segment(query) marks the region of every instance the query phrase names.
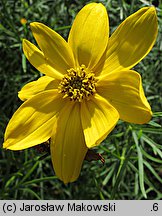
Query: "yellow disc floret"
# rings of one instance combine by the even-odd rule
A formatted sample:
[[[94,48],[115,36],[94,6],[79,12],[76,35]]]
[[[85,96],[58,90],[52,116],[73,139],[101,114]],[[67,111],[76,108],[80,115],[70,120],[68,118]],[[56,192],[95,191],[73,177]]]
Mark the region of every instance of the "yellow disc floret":
[[[95,85],[96,80],[93,73],[87,70],[88,69],[84,66],[86,65],[82,65],[76,69],[72,68],[68,70],[67,69],[67,73],[63,78],[59,85],[59,92],[63,94],[63,98],[69,97],[71,99],[69,100],[77,101],[81,102],[83,99],[87,98],[91,95],[92,95],[96,92]]]

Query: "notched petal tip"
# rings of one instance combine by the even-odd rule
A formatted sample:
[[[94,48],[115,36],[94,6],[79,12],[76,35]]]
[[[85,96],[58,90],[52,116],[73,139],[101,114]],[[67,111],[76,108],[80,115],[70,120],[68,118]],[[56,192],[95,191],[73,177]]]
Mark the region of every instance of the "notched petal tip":
[[[49,27],[42,23],[38,22],[31,22],[30,24],[30,28],[33,34],[35,33],[33,32],[37,32],[40,30],[38,29],[46,28],[51,29]],[[36,38],[35,37],[35,39],[36,39]]]
[[[22,43],[26,43],[28,40],[24,38],[22,39]]]
[[[90,8],[92,8],[97,7],[95,8],[99,7],[97,8],[102,7],[105,9],[104,5],[101,3],[91,2],[93,3],[89,3],[85,5],[82,9],[82,10],[89,7]]]
[[[24,48],[28,45],[30,45],[30,42],[26,39],[22,39],[22,44],[23,50],[24,52]]]
[[[32,33],[38,28],[41,26],[45,26],[44,25],[43,23],[35,22],[31,22],[30,24],[30,28],[32,32]]]
[[[3,147],[2,145],[3,149],[8,150],[17,151],[22,150],[24,149],[20,147],[15,145],[14,146],[10,145],[10,144],[7,140],[3,143]]]
[[[149,11],[155,14],[156,14],[156,8],[153,6],[149,7],[148,6]]]
[[[90,3],[88,4],[84,7],[92,6],[99,10],[106,10],[105,6],[101,3]]]
[[[7,149],[8,147],[8,145],[6,141],[4,141],[4,144],[3,142],[2,148]]]
[[[30,25],[31,28],[36,26],[39,25],[45,25],[43,23],[37,22],[31,22]]]
[[[156,8],[153,6],[149,6],[151,7],[146,7],[148,8],[146,12],[146,13],[150,14],[150,16],[154,17],[154,18],[157,22],[157,15]]]
[[[48,26],[42,23],[38,22],[32,22],[30,23],[30,27],[32,31],[32,32],[37,31],[39,31],[40,28],[46,28],[50,30],[51,30]]]

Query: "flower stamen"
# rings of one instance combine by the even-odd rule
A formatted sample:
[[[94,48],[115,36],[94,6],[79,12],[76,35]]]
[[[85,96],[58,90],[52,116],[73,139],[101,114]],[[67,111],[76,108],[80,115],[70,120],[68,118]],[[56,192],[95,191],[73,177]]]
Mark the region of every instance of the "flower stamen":
[[[87,70],[88,69],[84,66],[86,65],[82,65],[76,69],[72,68],[71,67],[68,71],[67,69],[67,73],[63,78],[59,85],[59,93],[61,93],[63,94],[63,98],[69,97],[71,99],[69,100],[77,101],[81,102],[83,99],[87,98],[91,95],[93,95],[96,91],[95,86],[96,80],[93,73]]]

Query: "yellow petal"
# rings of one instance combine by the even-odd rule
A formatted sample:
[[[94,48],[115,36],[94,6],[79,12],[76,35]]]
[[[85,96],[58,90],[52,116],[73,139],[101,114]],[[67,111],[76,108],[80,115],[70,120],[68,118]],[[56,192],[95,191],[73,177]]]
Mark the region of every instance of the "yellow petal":
[[[31,147],[46,141],[51,137],[52,130],[58,114],[65,104],[65,102],[58,95],[56,90],[50,90],[41,93],[23,103],[19,108],[14,114],[8,124],[5,134],[5,141],[3,147],[8,149],[15,150],[19,150]]]
[[[38,79],[39,80],[33,81],[31,82],[26,84],[21,90],[21,91],[18,92],[18,97],[23,101],[27,100],[28,99],[29,99],[37,94],[46,90],[58,89],[57,88],[59,84],[59,81],[47,76],[43,76]]]
[[[72,51],[68,43],[57,33],[42,23],[34,22],[30,24],[32,31],[33,34],[39,46],[43,52],[45,56],[52,66],[58,71],[63,74],[65,74],[69,68],[74,67],[74,59]]]
[[[83,7],[83,8],[78,14],[75,19],[70,32],[68,41],[74,53],[75,59],[79,61],[78,62],[79,65],[83,64],[87,67],[91,69],[96,65],[104,52],[106,48],[108,40],[109,29],[108,22],[108,18],[106,10],[104,6],[100,3],[99,4],[95,3],[91,3]]]
[[[85,144],[84,136],[81,123],[80,112],[80,104],[78,103],[69,102],[64,108],[61,112],[58,119],[57,124],[54,131],[53,130],[53,135],[51,139],[51,153],[53,165],[56,175],[65,183],[71,182],[75,181],[78,177],[80,172],[81,167],[87,151],[88,150]]]
[[[111,73],[104,77],[99,81],[98,82],[97,91],[100,95],[108,100],[118,111],[122,120],[133,123],[142,124],[147,123],[151,118],[152,114],[151,109],[149,103],[148,103],[143,91],[141,77],[137,72],[130,70],[128,71],[122,71],[115,73]]]
[[[48,60],[46,59],[45,58],[44,54],[33,44],[29,41],[25,39],[23,39],[23,51],[26,57],[29,61],[37,70],[46,75],[57,79],[60,79],[64,76],[56,70],[50,65]]]
[[[154,7],[144,7],[135,13],[130,16],[124,21],[122,23],[112,35],[109,40],[106,56],[106,61],[103,69],[102,74],[106,74],[113,71],[119,71],[123,69],[130,69],[139,62],[149,53],[153,46],[155,42],[157,35],[158,29],[156,12]]]
[[[85,102],[81,104],[81,116],[83,129],[87,147],[90,148],[95,146],[101,143],[111,131],[112,131],[116,124],[119,118],[119,115],[115,108],[110,104],[103,98],[100,96],[96,94],[92,99],[87,101],[85,99]]]

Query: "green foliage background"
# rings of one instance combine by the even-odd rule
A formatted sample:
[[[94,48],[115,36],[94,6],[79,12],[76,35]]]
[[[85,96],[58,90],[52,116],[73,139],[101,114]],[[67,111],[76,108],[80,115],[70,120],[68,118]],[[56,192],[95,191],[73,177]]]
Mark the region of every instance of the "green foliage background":
[[[109,13],[111,32],[128,16],[142,7],[153,4],[156,6],[157,10],[159,26],[159,32],[156,44],[147,57],[134,68],[142,75],[144,89],[151,106],[154,113],[153,117],[149,124],[143,125],[137,125],[125,123],[120,121],[113,132],[108,137],[95,151],[100,152],[106,161],[104,167],[100,161],[94,161],[90,163],[85,160],[78,181],[65,185],[57,179],[53,171],[50,156],[42,159],[40,154],[34,149],[30,149],[15,152],[2,149],[3,137],[6,125],[16,109],[20,106],[21,102],[17,97],[17,93],[23,85],[39,77],[40,73],[27,62],[22,51],[22,37],[34,42],[29,26],[30,22],[37,21],[42,22],[50,27],[67,39],[68,33],[72,22],[77,12],[86,4],[91,1],[81,0],[27,0],[0,0],[0,89],[0,144],[1,148],[0,153],[0,199],[162,199],[162,126],[162,58],[161,54],[162,48],[162,5],[161,1],[113,0],[103,0],[98,1],[105,5]],[[21,18],[27,18],[27,24],[23,26],[20,22]]]

